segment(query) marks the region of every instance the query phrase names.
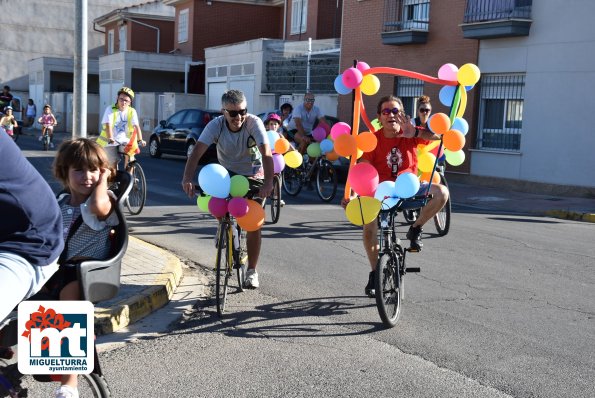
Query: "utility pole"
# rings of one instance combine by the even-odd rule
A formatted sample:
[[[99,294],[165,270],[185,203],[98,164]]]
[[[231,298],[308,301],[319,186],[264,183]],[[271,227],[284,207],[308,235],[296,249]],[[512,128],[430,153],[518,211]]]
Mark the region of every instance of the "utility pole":
[[[73,130],[72,132],[73,138],[87,136],[87,96],[88,52],[87,27],[88,23],[87,0],[75,0],[75,42],[74,65],[74,82],[73,105]]]

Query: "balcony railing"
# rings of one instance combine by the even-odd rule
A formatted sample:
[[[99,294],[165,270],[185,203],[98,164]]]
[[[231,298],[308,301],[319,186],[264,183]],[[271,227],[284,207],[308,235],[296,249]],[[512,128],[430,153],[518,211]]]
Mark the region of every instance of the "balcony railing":
[[[487,39],[520,36],[528,36],[531,24],[531,16],[532,0],[467,0],[467,4],[463,21],[462,28],[465,38],[476,39]]]
[[[396,44],[425,43],[427,39],[427,34],[429,26],[429,18],[430,0],[384,0],[384,7],[382,33],[383,44]]]
[[[532,0],[467,0],[467,4],[464,17],[464,23],[470,23],[514,19],[530,19],[531,15]]]

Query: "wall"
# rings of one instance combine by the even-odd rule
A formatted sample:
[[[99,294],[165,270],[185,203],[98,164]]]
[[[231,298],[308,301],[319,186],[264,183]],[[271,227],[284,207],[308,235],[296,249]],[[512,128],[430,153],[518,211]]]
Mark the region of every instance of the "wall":
[[[510,155],[478,151],[473,152],[472,173],[478,175],[504,177],[511,175],[520,180],[553,184],[595,188],[595,157],[592,152],[595,145],[595,134],[589,111],[595,107],[592,84],[595,80],[595,31],[592,27],[591,17],[595,12],[595,3],[588,0],[576,0],[565,2],[544,0],[532,3],[532,23],[529,37],[481,41],[479,64],[482,73],[526,72],[521,147],[516,160],[510,164]]]

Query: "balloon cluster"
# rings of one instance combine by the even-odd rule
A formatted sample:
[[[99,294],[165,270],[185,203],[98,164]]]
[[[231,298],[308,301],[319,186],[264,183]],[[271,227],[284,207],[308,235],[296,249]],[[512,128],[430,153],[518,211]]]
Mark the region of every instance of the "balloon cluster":
[[[249,183],[247,178],[241,175],[236,175],[230,177],[229,172],[222,166],[218,164],[208,164],[201,169],[198,178],[199,185],[206,195],[198,197],[197,204],[200,210],[211,213],[214,217],[223,217],[228,213],[235,217],[241,228],[247,231],[255,231],[261,228],[264,222],[264,210],[260,204],[254,200],[243,198],[249,192]]]
[[[467,91],[471,90],[480,79],[480,70],[476,65],[468,63],[459,68],[449,63],[439,67],[438,78],[411,71],[387,67],[379,67],[371,68],[366,62],[357,62],[356,67],[351,67],[335,78],[334,87],[339,94],[346,95],[355,90],[354,100],[353,129],[343,122],[343,134],[334,138],[334,148],[336,153],[351,159],[349,172],[345,189],[345,198],[348,198],[351,188],[358,196],[357,200],[352,200],[346,208],[346,215],[349,221],[356,225],[364,225],[374,220],[382,208],[389,208],[395,205],[400,198],[408,198],[414,196],[419,189],[420,181],[429,181],[432,175],[432,183],[439,183],[439,175],[433,172],[439,159],[444,158],[450,165],[457,166],[463,163],[465,159],[463,148],[469,127],[463,116],[467,102]],[[375,95],[379,90],[381,81],[374,75],[380,73],[404,76],[443,86],[438,97],[443,105],[450,107],[450,115],[439,113],[432,115],[428,122],[428,126],[432,132],[440,136],[440,140],[434,141],[427,145],[419,145],[417,153],[419,176],[409,173],[401,173],[395,181],[385,181],[379,184],[378,173],[374,167],[366,163],[357,164],[356,160],[365,152],[371,151],[377,146],[376,137],[368,131],[358,134],[360,116],[371,131],[378,130],[381,126],[377,119],[369,121],[366,115],[361,95]]]
[[[268,130],[267,133],[269,144],[272,150],[274,170],[274,173],[280,173],[284,169],[286,165],[293,168],[299,167],[302,162],[302,158],[299,153],[293,150],[289,141],[285,138],[280,136],[277,132]]]

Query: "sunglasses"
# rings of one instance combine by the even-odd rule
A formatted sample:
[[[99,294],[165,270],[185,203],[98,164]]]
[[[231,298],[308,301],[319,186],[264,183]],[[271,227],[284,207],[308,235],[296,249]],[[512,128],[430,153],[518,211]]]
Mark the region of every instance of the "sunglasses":
[[[236,117],[239,116],[237,115],[244,116],[247,114],[247,109],[242,109],[238,111],[224,109],[229,115],[231,117]]]
[[[315,102],[315,99],[305,99],[304,102],[313,103]]]
[[[419,111],[420,112],[426,113],[431,112],[431,109],[427,108],[420,108]]]
[[[391,113],[396,115],[400,113],[401,113],[401,111],[400,109],[395,107],[396,108],[388,109],[390,108],[385,108],[381,110],[381,114],[383,115],[387,115],[391,114]]]

